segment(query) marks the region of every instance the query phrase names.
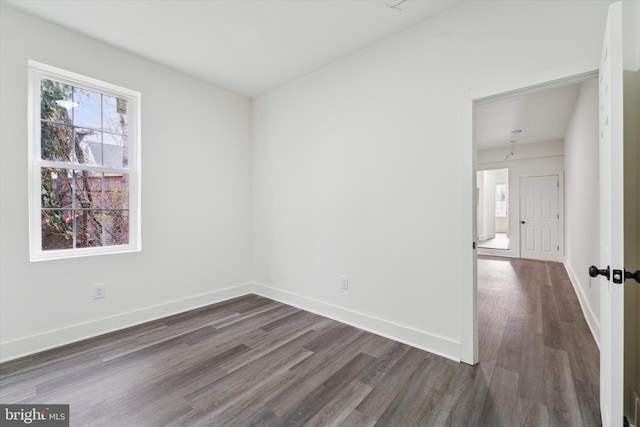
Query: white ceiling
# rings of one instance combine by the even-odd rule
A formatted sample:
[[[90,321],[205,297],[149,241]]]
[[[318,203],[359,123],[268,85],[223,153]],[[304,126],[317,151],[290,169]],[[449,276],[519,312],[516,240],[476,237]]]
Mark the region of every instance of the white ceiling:
[[[477,149],[484,149],[511,145],[510,140],[516,140],[515,145],[563,140],[579,91],[581,83],[575,83],[570,85],[511,96],[480,104],[476,106],[475,115],[475,140]],[[516,129],[523,131],[518,134],[511,134]]]
[[[16,8],[178,70],[250,98],[292,81],[420,22],[424,21],[455,7],[469,0],[338,0],[44,0],[0,0]],[[563,139],[579,88],[579,83],[568,86],[507,97],[480,104],[476,109],[476,144],[478,149],[506,146],[515,138],[517,145]],[[522,134],[511,135],[513,129],[522,129]],[[398,10],[389,7],[401,3]]]
[[[250,98],[298,78],[400,31],[457,6],[467,0],[407,0],[399,6],[401,11],[388,7],[397,4],[402,0],[139,0],[135,1],[93,0],[1,0],[16,8],[176,69]]]

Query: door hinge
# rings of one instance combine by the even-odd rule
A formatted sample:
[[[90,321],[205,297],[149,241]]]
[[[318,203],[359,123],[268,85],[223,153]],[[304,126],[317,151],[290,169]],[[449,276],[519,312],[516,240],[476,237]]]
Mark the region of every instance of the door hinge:
[[[557,219],[559,219],[559,214],[557,214]]]
[[[472,245],[472,249],[474,249],[475,251],[476,247],[476,242],[474,241]]]
[[[560,249],[560,247],[558,245],[557,248],[558,252]]]

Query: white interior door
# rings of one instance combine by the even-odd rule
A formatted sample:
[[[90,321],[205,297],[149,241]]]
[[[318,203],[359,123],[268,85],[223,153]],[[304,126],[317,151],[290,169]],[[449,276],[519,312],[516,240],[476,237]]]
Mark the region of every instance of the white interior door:
[[[521,257],[525,258],[554,261],[558,261],[559,247],[559,175],[548,175],[546,176],[520,177],[520,205]]]
[[[624,279],[619,277],[624,264],[623,143],[623,97],[622,6],[620,2],[610,6],[603,45],[600,66],[599,88],[600,200],[600,258],[598,268],[602,270],[610,270],[610,279],[601,274],[600,282],[600,386],[602,422],[604,426],[621,426],[623,422],[623,365],[624,343],[623,335],[624,319],[624,289],[622,283]]]

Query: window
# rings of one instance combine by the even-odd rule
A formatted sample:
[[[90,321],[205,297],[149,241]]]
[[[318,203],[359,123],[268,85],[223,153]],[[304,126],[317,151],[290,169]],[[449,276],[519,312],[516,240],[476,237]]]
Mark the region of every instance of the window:
[[[495,191],[496,196],[495,215],[497,217],[507,217],[507,184],[496,184]]]
[[[140,250],[140,93],[36,62],[30,61],[29,131],[30,197],[30,254],[31,261]]]

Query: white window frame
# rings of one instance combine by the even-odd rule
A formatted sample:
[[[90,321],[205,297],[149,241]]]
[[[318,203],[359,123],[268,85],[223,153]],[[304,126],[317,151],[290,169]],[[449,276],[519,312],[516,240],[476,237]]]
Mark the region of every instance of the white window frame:
[[[29,78],[28,97],[28,160],[30,261],[62,259],[96,255],[142,251],[141,228],[141,96],[139,92],[34,61],[29,60],[28,65]],[[128,122],[128,166],[116,170],[126,170],[128,174],[129,196],[129,244],[97,247],[48,250],[42,250],[41,175],[41,167],[70,168],[72,164],[41,159],[41,123],[40,116],[41,94],[41,79],[47,79],[55,81],[127,100]],[[90,166],[90,169],[97,172],[114,173],[114,168]]]

